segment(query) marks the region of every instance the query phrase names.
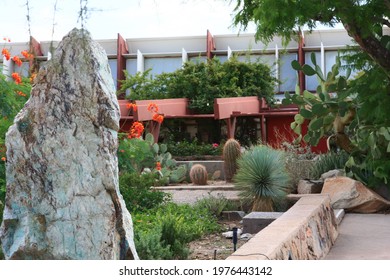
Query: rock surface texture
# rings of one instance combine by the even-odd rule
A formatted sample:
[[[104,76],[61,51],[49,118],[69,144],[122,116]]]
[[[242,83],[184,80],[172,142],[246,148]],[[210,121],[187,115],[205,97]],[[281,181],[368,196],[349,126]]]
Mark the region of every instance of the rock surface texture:
[[[25,106],[15,119],[6,136],[7,154],[7,189],[3,223],[0,230],[0,236],[4,253],[7,259],[138,259],[133,240],[133,231],[131,217],[119,192],[118,182],[117,147],[117,133],[119,126],[119,109],[115,93],[115,89],[105,52],[98,44],[92,41],[88,32],[74,29],[60,43],[52,59],[39,71],[29,99]]]
[[[359,182],[347,177],[335,177],[326,179],[322,190],[322,194],[326,194],[330,196],[331,204],[334,209],[343,209],[348,212],[363,213],[373,213],[385,210],[390,209],[390,202],[383,198],[373,191],[369,189],[360,182]]]

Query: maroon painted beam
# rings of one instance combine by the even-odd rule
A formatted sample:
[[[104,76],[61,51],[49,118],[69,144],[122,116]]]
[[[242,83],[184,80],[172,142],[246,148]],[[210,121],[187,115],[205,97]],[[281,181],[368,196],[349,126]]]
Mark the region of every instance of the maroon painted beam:
[[[212,35],[208,29],[207,32],[207,42],[206,51],[207,57],[208,59],[212,59],[214,55],[212,52],[212,51],[216,50],[214,39]]]
[[[301,66],[303,66],[305,63],[305,53],[303,48],[305,47],[303,31],[300,31],[299,33],[298,52],[298,61]],[[299,71],[298,74],[298,81],[300,88],[300,93],[302,94],[305,89],[306,89],[305,78],[303,71]]]
[[[228,138],[234,138],[235,133],[237,116],[250,116],[259,115],[261,103],[257,96],[251,96],[249,97],[243,97],[221,98],[216,98],[214,101],[214,109],[215,119],[225,119],[226,121]]]
[[[176,98],[172,99],[167,99],[145,100],[136,100],[135,103],[137,105],[137,109],[134,113],[134,119],[137,121],[148,121],[152,120],[153,115],[148,109],[149,104],[156,104],[158,108],[158,113],[164,115],[164,118],[168,116],[172,118],[176,117],[177,118],[183,117],[189,115],[188,108],[188,104],[189,100],[186,98]]]
[[[260,112],[260,108],[261,104],[259,98],[256,96],[251,96],[247,97],[243,97],[221,98],[216,98],[214,101],[214,109],[215,119],[229,119],[232,115],[245,114],[253,114],[253,113],[257,114]]]
[[[30,36],[30,40],[29,45],[30,43],[29,49],[30,47],[29,52],[34,55],[34,58],[35,58],[38,56],[43,56],[43,54],[40,43],[32,36]],[[39,69],[39,64],[36,59],[31,59],[30,61],[29,59],[29,66],[30,70],[29,71],[30,73],[34,73],[38,71]]]
[[[126,68],[126,59],[123,54],[127,54],[129,53],[127,43],[123,38],[118,32],[117,47],[117,90],[119,90],[121,86],[121,81],[125,79],[125,76],[124,71]],[[124,99],[125,95],[125,93],[120,93],[122,94],[118,95],[118,99]]]

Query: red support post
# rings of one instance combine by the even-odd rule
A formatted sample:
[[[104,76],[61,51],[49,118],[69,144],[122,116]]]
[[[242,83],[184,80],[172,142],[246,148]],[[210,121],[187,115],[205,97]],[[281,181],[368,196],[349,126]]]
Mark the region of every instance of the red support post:
[[[156,143],[158,143],[159,134],[160,132],[161,124],[155,121],[151,120],[149,122],[149,132],[153,135],[155,144]]]
[[[123,54],[127,54],[129,53],[126,41],[124,40],[122,36],[118,33],[117,46],[117,89],[119,90],[121,86],[121,80],[125,80],[125,75],[123,71],[126,69],[126,59]],[[125,93],[121,93],[118,97],[118,99],[124,99]]]
[[[301,66],[305,64],[305,55],[304,48],[303,50],[305,44],[304,42],[304,38],[303,31],[300,31],[299,33],[298,52],[298,61]],[[304,71],[299,71],[298,74],[299,83],[301,95],[306,88],[305,81],[305,76],[303,72]]]
[[[227,119],[226,118],[227,129],[227,133],[228,139],[233,138],[234,138],[235,134],[236,124],[236,117],[231,117]]]
[[[212,51],[216,50],[214,39],[212,35],[208,29],[207,31],[207,45],[206,47],[207,59],[212,59],[214,55],[212,52]]]
[[[36,59],[35,58],[38,56],[43,56],[43,54],[40,43],[32,36],[30,36],[30,41],[29,52],[34,55],[34,59],[31,59],[29,62],[29,66],[30,68],[29,72],[32,73],[37,72],[39,69],[39,65]]]

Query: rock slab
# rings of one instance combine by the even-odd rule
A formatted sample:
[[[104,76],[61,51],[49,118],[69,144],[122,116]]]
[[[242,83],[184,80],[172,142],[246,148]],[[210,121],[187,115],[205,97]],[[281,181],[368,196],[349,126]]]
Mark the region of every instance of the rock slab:
[[[322,190],[322,194],[326,194],[330,196],[332,209],[343,209],[348,212],[363,213],[373,213],[385,210],[390,208],[390,202],[380,196],[376,193],[365,186],[360,182],[347,177],[335,177],[326,179]]]
[[[301,180],[303,179],[299,180],[297,190],[298,194],[316,194],[321,193],[321,192],[323,185],[323,181],[321,180]]]
[[[283,214],[285,212],[251,212],[243,218],[243,232],[246,233],[255,234],[257,233],[266,227],[273,222]]]
[[[119,108],[115,93],[115,89],[106,54],[102,47],[94,42],[87,31],[74,29],[61,41],[52,58],[45,66],[41,67],[31,92],[31,97],[18,115],[6,135],[7,157],[7,189],[3,223],[0,229],[0,235],[2,246],[6,259],[79,259],[103,260],[110,259],[138,259],[133,240],[133,231],[131,217],[119,192],[118,180],[117,147],[117,132],[119,128]]]

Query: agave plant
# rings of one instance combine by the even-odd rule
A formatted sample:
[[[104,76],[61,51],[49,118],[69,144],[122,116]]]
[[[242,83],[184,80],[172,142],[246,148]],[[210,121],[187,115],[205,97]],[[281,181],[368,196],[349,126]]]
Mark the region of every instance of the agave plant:
[[[288,191],[288,184],[290,179],[287,171],[285,167],[284,152],[279,150],[275,150],[267,146],[257,146],[244,153],[238,161],[238,171],[234,178],[235,186],[241,191],[240,196],[252,204],[252,211],[261,211],[270,212],[274,211],[275,204],[285,197]]]

